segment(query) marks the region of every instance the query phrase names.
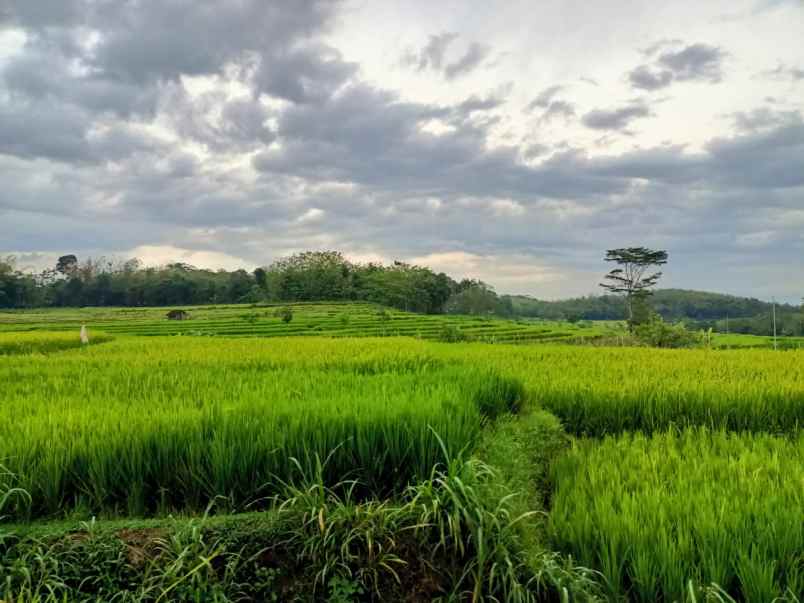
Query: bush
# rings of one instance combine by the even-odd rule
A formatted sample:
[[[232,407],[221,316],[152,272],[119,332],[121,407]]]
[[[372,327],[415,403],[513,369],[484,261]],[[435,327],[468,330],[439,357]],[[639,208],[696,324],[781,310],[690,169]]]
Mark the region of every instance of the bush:
[[[450,324],[444,324],[440,329],[437,336],[438,341],[449,343],[453,343],[466,341],[469,339],[467,335],[461,331],[458,327]]]
[[[635,326],[633,331],[635,336],[640,342],[653,347],[666,348],[684,348],[699,347],[703,342],[701,334],[687,329],[683,323],[671,324],[664,322],[660,316],[654,314],[649,321]]]
[[[293,310],[289,306],[285,306],[276,310],[274,315],[282,320],[286,324],[293,320]]]

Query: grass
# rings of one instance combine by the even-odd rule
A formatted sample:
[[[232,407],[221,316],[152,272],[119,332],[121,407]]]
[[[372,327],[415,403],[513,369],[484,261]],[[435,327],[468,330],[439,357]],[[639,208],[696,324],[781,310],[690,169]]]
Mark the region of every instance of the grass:
[[[714,583],[739,600],[765,602],[804,592],[804,525],[801,518],[804,507],[804,435],[790,439],[758,434],[738,434],[702,429],[689,429],[646,436],[639,434],[594,441],[578,441],[570,453],[558,461],[552,474],[557,486],[550,519],[550,532],[557,549],[573,555],[580,563],[601,569],[612,597],[627,594],[630,601],[681,600],[690,588],[699,592],[704,585]]]
[[[553,554],[531,555],[521,546],[519,525],[528,517],[516,515],[507,496],[492,502],[484,493],[498,477],[496,471],[476,460],[451,460],[391,501],[361,501],[353,497],[349,482],[330,489],[323,483],[323,463],[298,483],[289,485],[281,497],[282,503],[265,513],[225,517],[205,516],[199,519],[154,521],[121,527],[119,523],[87,522],[76,531],[10,537],[10,545],[0,542],[0,598],[15,603],[78,601],[336,601],[381,600],[407,601],[438,600],[506,601],[528,603],[546,599],[585,600],[593,585],[588,571],[563,561]]]

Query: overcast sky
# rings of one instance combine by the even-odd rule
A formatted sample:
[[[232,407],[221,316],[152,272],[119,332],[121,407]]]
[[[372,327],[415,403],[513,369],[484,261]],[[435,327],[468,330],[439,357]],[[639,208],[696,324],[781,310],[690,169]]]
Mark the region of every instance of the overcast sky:
[[[17,254],[21,265],[39,268],[59,255],[139,257],[147,263],[186,261],[199,266],[251,268],[305,249],[338,249],[358,261],[403,259],[490,282],[498,291],[552,298],[597,292],[606,248],[641,245],[667,249],[671,257],[661,284],[796,301],[804,294],[804,0],[553,1],[311,0],[0,0],[0,252]]]

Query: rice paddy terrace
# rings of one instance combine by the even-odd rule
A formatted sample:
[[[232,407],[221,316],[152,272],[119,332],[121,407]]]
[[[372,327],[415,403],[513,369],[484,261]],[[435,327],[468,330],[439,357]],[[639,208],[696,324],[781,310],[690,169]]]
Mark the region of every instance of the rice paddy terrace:
[[[804,353],[797,349],[663,349],[560,345],[602,327],[411,315],[364,304],[295,304],[291,322],[283,322],[273,306],[192,307],[187,321],[167,321],[165,309],[89,309],[4,313],[0,330],[0,600],[8,603],[230,601],[360,602],[365,601],[618,601],[698,603],[801,603],[804,581]],[[475,341],[437,342],[446,324],[470,333]],[[522,345],[506,345],[493,337],[518,328]],[[93,334],[89,345],[80,344],[78,327],[86,322]],[[392,329],[419,337],[396,337]]]
[[[85,323],[90,329],[114,335],[194,335],[240,337],[277,337],[300,336],[353,337],[410,336],[425,339],[440,339],[451,337],[496,343],[552,342],[598,337],[603,327],[551,321],[519,321],[482,317],[446,315],[422,315],[365,303],[297,303],[284,305],[233,305],[184,307],[189,317],[185,320],[168,320],[166,315],[172,308],[109,308],[53,309],[0,312],[0,331],[61,330],[76,331]],[[289,307],[293,319],[285,323],[277,311]]]

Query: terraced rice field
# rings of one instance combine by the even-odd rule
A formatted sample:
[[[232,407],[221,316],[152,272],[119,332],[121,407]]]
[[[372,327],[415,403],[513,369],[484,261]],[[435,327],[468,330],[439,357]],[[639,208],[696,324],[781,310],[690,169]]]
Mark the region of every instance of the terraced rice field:
[[[166,315],[171,308],[95,308],[0,312],[0,331],[29,330],[77,330],[85,322],[91,329],[111,334],[152,336],[163,335],[224,335],[230,337],[275,337],[298,336],[355,337],[407,336],[425,339],[438,339],[444,336],[445,329],[456,329],[464,338],[495,343],[521,343],[569,340],[598,337],[602,330],[597,326],[580,326],[568,323],[552,322],[517,321],[481,317],[415,314],[363,303],[311,303],[303,304],[248,306],[244,305],[185,307],[191,318],[183,321],[167,320]],[[276,315],[277,309],[290,307],[294,318],[288,324]]]
[[[6,315],[0,350],[0,501],[11,488],[23,487],[30,496],[7,496],[0,513],[24,532],[51,519],[142,521],[142,517],[199,514],[212,502],[221,513],[263,510],[290,491],[300,510],[290,523],[309,530],[293,561],[354,579],[372,568],[366,584],[399,586],[392,574],[426,554],[430,563],[448,564],[443,555],[470,565],[455,568],[458,593],[479,592],[477,600],[510,600],[735,601],[799,603],[804,584],[804,438],[804,356],[797,350],[681,350],[437,342],[407,337],[347,337],[333,325],[379,317],[375,307],[320,304],[294,308],[294,322],[332,325],[326,336],[273,338],[157,336],[157,328],[178,329],[225,322],[276,325],[272,308],[247,308],[272,315],[245,320],[243,307],[205,308],[188,322],[172,323],[159,318],[160,310],[131,310],[134,326],[124,323],[125,309]],[[98,563],[119,573],[89,579],[71,564],[84,537],[69,537],[52,550],[47,543],[0,544],[0,568],[14,578],[0,585],[0,597],[52,587],[62,600],[109,600],[80,595],[145,580],[114,537],[107,548],[116,556]],[[186,574],[198,579],[183,600],[237,600],[245,582],[204,559],[229,540],[216,540],[213,552],[199,545],[153,561],[191,559],[175,577],[160,572],[160,596],[142,590],[136,601],[168,600]],[[238,543],[237,547],[269,547],[274,560],[297,536],[269,536],[284,528],[271,524],[266,541]],[[76,348],[78,323],[113,333],[93,346]],[[493,468],[466,473],[459,464],[496,446]],[[263,572],[294,572],[249,557],[249,589]],[[378,537],[384,551],[403,556],[386,567],[375,565]],[[22,561],[50,549],[51,565]],[[512,503],[535,506],[536,515],[516,515]],[[435,317],[471,325],[516,323]],[[41,330],[56,320],[70,333]],[[339,543],[365,542],[359,554]],[[60,571],[77,572],[75,580],[61,578]],[[593,572],[573,569],[570,558]],[[414,319],[398,312],[397,324]],[[409,534],[421,539],[410,550]],[[539,589],[548,577],[553,590]]]

